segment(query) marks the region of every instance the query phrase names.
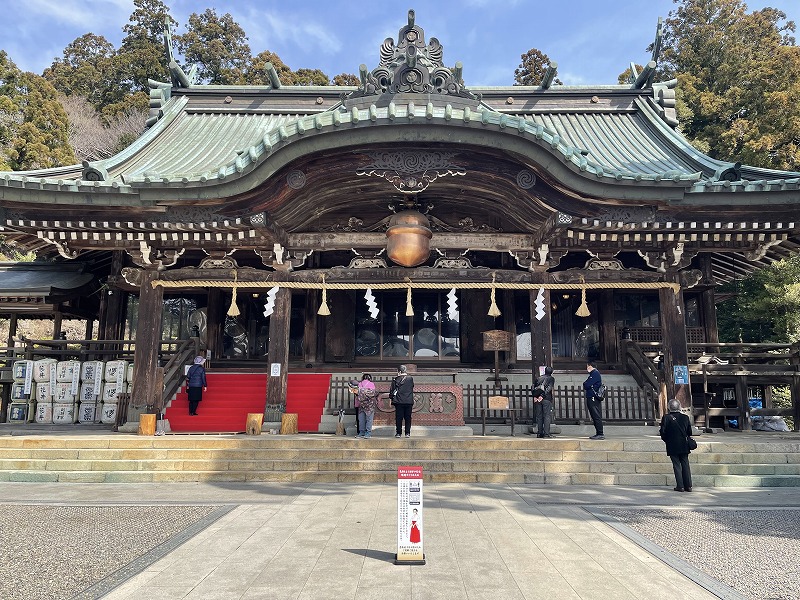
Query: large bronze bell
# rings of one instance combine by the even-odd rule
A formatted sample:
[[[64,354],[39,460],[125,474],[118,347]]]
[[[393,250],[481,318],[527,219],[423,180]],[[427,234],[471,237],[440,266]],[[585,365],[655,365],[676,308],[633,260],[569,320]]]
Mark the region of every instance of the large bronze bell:
[[[393,262],[405,267],[412,267],[420,265],[426,261],[430,253],[430,240],[432,236],[428,218],[420,212],[413,210],[405,210],[392,216],[386,233],[387,239],[387,255]]]

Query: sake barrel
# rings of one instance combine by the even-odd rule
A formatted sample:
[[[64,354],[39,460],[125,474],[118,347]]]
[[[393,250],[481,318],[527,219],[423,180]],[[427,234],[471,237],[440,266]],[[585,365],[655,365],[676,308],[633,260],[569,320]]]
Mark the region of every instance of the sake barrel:
[[[52,389],[51,385],[49,381],[45,382],[40,382],[36,384],[35,396],[37,403],[48,402],[52,402]]]
[[[49,382],[51,377],[51,369],[55,368],[57,361],[54,359],[42,359],[34,362],[33,371],[33,380],[38,383]]]
[[[51,424],[53,421],[53,406],[52,402],[37,402],[35,413],[35,422],[38,423]]]
[[[116,421],[116,417],[118,406],[116,403],[107,403],[103,402],[101,410],[101,422],[105,424],[114,424]]]
[[[103,385],[100,399],[105,403],[111,404],[118,402],[118,395],[121,393],[125,393],[126,389],[126,384],[106,381]]]
[[[75,423],[75,403],[71,403],[65,404],[53,404],[53,423],[63,425]]]
[[[32,375],[34,367],[34,361],[30,360],[18,360],[13,363],[12,374],[14,381],[19,382],[24,382],[28,376],[28,372]]]
[[[91,402],[93,403],[97,401],[100,395],[95,393],[95,382],[91,381],[87,383],[82,383],[79,390],[78,399],[81,402]]]
[[[23,423],[27,421],[28,406],[27,402],[13,402],[9,404],[8,409],[7,418],[8,422]]]
[[[97,413],[97,403],[93,401],[83,401],[79,403],[77,421],[80,423],[91,423],[95,421]]]
[[[72,382],[57,382],[53,390],[53,402],[57,404],[70,404],[74,402],[76,398],[72,391]]]
[[[115,361],[109,361],[105,363],[104,380],[107,382],[125,382],[128,363],[122,360],[117,360]]]
[[[86,361],[81,364],[80,376],[81,382],[94,382],[103,378],[104,364],[102,361]]]
[[[20,382],[15,382],[12,384],[11,397],[11,401],[26,401],[33,397],[35,399],[36,389],[36,384],[32,383],[31,387],[31,391],[27,393],[25,391],[25,384]]]
[[[79,376],[80,368],[80,362],[76,360],[69,360],[67,361],[59,361],[56,365],[56,378],[57,382],[72,382],[75,377]]]

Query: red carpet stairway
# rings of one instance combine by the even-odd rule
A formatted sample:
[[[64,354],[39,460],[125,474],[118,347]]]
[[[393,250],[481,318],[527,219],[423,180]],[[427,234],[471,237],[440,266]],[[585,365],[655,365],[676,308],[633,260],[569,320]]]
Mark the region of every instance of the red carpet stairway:
[[[266,392],[266,375],[241,373],[209,373],[207,377],[208,387],[198,408],[198,416],[189,416],[188,399],[185,388],[180,391],[167,409],[165,415],[169,421],[172,432],[244,432],[247,413],[259,413],[264,411]],[[330,374],[288,374],[286,413],[298,413],[298,430],[302,432],[317,432],[330,384]]]

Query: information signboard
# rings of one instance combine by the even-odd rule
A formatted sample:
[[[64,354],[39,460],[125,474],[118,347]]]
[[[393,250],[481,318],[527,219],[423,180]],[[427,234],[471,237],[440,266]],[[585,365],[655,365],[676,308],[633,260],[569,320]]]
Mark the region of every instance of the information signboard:
[[[419,466],[400,466],[397,471],[398,485],[397,508],[397,552],[395,556],[395,564],[425,564],[423,548],[423,468]]]

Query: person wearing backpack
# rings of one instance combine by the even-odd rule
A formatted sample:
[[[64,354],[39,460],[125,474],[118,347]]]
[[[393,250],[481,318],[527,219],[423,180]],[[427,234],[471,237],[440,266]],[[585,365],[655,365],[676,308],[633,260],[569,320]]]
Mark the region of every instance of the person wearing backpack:
[[[666,446],[666,452],[672,461],[676,484],[675,491],[682,492],[692,492],[692,481],[688,457],[691,452],[689,442],[692,431],[690,419],[686,414],[681,413],[681,406],[679,401],[671,398],[668,402],[668,413],[661,419],[659,433]]]
[[[189,414],[192,416],[197,416],[197,409],[202,397],[203,392],[207,390],[206,372],[204,366],[206,359],[202,356],[197,356],[194,360],[192,365],[188,370],[186,375],[187,383],[187,391],[189,403]]]
[[[583,385],[585,391],[586,405],[596,431],[594,435],[588,438],[594,440],[604,440],[602,413],[602,395],[598,393],[602,385],[602,378],[593,361],[587,362],[587,371],[589,374]]]
[[[542,438],[550,438],[554,437],[550,432],[550,428],[552,416],[553,398],[553,392],[555,383],[555,379],[552,375],[553,369],[549,366],[545,368],[544,375],[538,378],[534,386],[534,390],[533,394],[535,415],[537,424],[537,437]]]

